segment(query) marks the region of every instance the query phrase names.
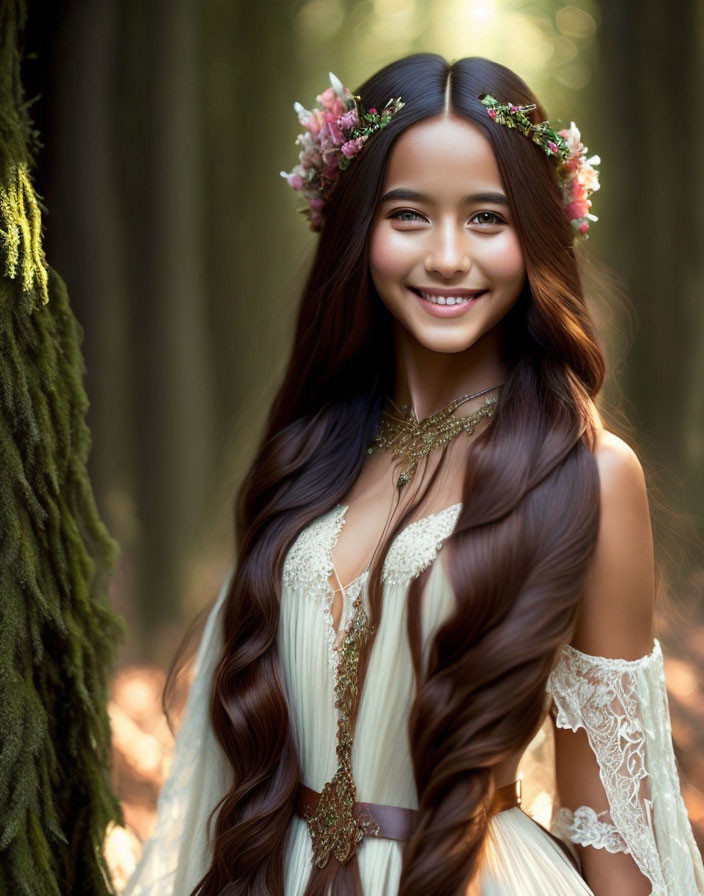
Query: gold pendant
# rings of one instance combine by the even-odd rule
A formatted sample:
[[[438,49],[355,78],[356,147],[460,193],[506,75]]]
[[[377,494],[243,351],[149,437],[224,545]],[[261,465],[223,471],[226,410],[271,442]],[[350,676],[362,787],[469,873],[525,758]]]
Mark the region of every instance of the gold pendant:
[[[452,412],[469,397],[456,399],[445,408],[419,422],[412,408],[403,407],[404,417],[397,417],[386,411],[382,412],[377,434],[367,450],[370,455],[381,449],[389,450],[394,458],[402,458],[403,468],[397,480],[397,487],[400,491],[413,479],[420,459],[435,449],[442,446],[464,431],[470,436],[481,419],[493,417],[498,398],[486,396],[483,406],[463,418],[453,417]]]
[[[380,828],[368,812],[359,810],[355,815],[356,791],[351,764],[353,738],[352,717],[359,699],[357,676],[360,652],[373,630],[362,604],[361,591],[353,603],[353,617],[340,648],[341,657],[338,665],[335,689],[338,716],[336,752],[339,766],[332,779],[324,785],[315,812],[305,809],[304,816],[310,833],[315,863],[320,868],[324,868],[332,852],[340,864],[348,861],[355,852],[357,845],[365,834],[378,837]]]

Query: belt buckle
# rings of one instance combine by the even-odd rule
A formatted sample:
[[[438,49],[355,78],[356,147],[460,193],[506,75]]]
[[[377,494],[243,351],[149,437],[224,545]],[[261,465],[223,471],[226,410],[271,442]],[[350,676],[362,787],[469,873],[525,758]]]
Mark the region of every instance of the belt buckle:
[[[331,781],[327,782],[322,789],[318,803],[314,811],[307,807],[303,814],[309,829],[315,862],[318,868],[324,868],[328,861],[331,853],[342,864],[348,861],[356,851],[357,845],[365,835],[380,836],[379,826],[369,811],[360,807],[355,800],[356,792],[353,780],[345,774],[343,769],[339,769]]]

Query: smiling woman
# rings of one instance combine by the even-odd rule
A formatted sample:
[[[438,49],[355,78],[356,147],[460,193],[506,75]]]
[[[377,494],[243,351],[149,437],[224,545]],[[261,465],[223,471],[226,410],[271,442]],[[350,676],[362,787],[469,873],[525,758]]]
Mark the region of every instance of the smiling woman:
[[[465,353],[467,383],[456,382],[457,391],[468,391],[477,377],[488,382],[502,382],[507,371],[498,367],[502,320],[518,299],[526,281],[526,270],[518,232],[514,226],[491,143],[476,126],[455,115],[445,114],[413,125],[401,134],[390,153],[383,194],[371,226],[369,265],[374,287],[394,318],[395,343],[405,353],[406,361],[428,374],[425,353]],[[479,350],[484,358],[484,370],[470,363]],[[421,354],[417,361],[411,360],[415,347]],[[453,357],[450,363],[460,366],[462,358]]]
[[[603,428],[596,404],[604,379],[604,359],[584,300],[574,240],[590,226],[588,193],[598,184],[576,130],[554,132],[528,86],[509,69],[480,57],[448,63],[435,54],[417,54],[387,65],[353,93],[333,76],[313,112],[295,104],[302,125],[300,164],[284,177],[307,199],[309,222],[321,236],[301,301],[291,357],[258,452],[237,500],[238,557],[208,620],[168,783],[160,799],[157,826],[126,894],[160,896],[416,896],[469,893],[485,896],[693,896],[704,893],[704,875],[680,792],[670,733],[662,654],[652,631],[654,572],[647,494],[638,458],[625,442]],[[555,733],[555,811],[550,832],[521,808],[519,762],[542,724]]]

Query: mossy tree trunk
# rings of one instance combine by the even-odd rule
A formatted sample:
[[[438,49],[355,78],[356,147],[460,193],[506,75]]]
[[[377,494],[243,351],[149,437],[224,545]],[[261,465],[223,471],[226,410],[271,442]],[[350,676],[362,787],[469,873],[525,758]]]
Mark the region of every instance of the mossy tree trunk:
[[[108,605],[107,587],[118,549],[97,513],[86,465],[92,439],[85,420],[88,404],[83,385],[82,332],[73,315],[64,282],[47,263],[42,244],[41,208],[30,179],[37,142],[21,86],[20,50],[27,14],[22,0],[0,2],[0,468],[2,472],[0,563],[0,802],[0,895],[14,896],[67,896],[113,892],[101,849],[109,821],[122,822],[122,813],[109,783],[110,728],[107,712],[107,686],[124,626]]]

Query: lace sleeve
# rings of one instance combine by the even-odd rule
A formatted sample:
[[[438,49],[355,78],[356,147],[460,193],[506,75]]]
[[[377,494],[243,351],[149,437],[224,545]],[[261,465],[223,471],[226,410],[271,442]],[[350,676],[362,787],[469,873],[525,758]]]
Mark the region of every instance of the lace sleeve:
[[[142,857],[121,896],[188,896],[210,866],[210,855],[206,829],[207,816],[231,785],[230,766],[212,730],[209,720],[209,698],[216,664],[222,649],[222,607],[235,569],[231,568],[206,622],[195,663],[194,675],[181,725],[176,736],[171,767],[158,799],[156,823],[152,834],[145,843]]]
[[[556,706],[555,726],[572,730],[584,729],[598,766],[609,809],[598,814],[590,807],[560,808],[553,819],[552,830],[562,838],[581,845],[630,854],[652,885],[652,896],[699,896],[704,893],[704,867],[694,839],[681,792],[673,748],[662,652],[657,639],[650,654],[632,661],[587,655],[570,646],[565,647],[549,679],[547,689]]]

